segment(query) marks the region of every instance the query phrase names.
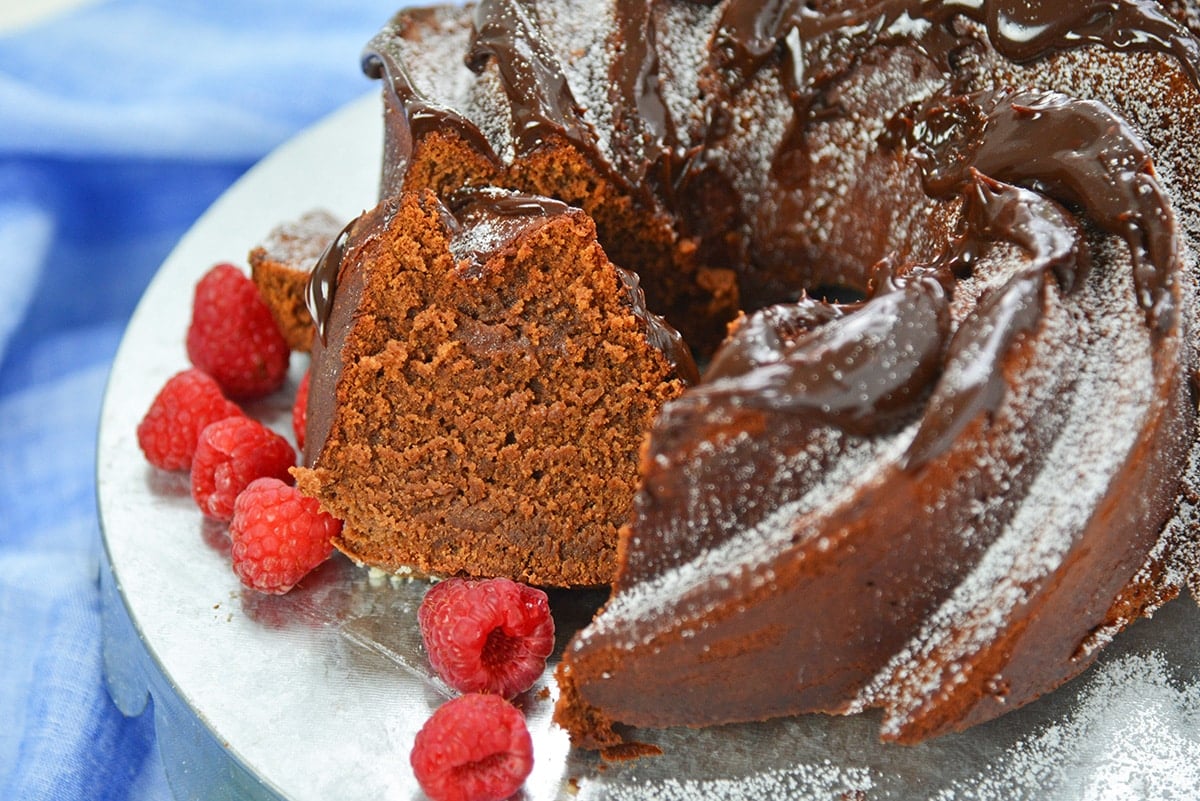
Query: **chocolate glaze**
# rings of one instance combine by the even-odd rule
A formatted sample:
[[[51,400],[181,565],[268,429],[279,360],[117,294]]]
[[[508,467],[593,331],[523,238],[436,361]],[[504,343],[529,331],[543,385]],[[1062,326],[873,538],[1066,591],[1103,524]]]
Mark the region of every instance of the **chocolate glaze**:
[[[317,335],[323,344],[327,344],[326,331],[328,320],[331,313],[337,290],[339,273],[350,234],[358,218],[347,223],[318,258],[311,271],[305,287],[305,302],[316,328]]]
[[[950,331],[946,293],[934,277],[915,274],[890,281],[889,290],[873,297],[851,313],[842,315],[792,341],[769,329],[761,316],[751,330],[763,335],[757,341],[749,332],[723,347],[718,356],[722,371],[729,371],[734,363],[757,365],[733,379],[717,380],[708,377],[696,391],[705,395],[708,402],[784,411],[811,421],[813,425],[832,424],[864,437],[894,428],[898,420],[907,420],[924,404],[926,387],[936,378],[945,341]]]
[[[1024,342],[1071,350],[1073,342],[1041,343],[1039,327],[1057,303],[1048,296],[1076,293],[1095,267],[1087,243],[1099,230],[1124,239],[1151,349],[1155,404],[1174,410],[1151,419],[1112,485],[1175,487],[1193,422],[1182,382],[1179,229],[1139,135],[1103,104],[1050,93],[977,88],[990,59],[1031,60],[1090,43],[1171,55],[1196,83],[1195,40],[1149,3],[1041,4],[1017,27],[1018,2],[841,3],[837,12],[809,11],[814,4],[734,2],[725,5],[705,79],[711,111],[705,120],[728,125],[720,111],[769,69],[785,84],[794,115],[771,169],[777,192],[803,194],[805,158],[794,158],[818,117],[840,113],[828,92],[880,52],[906,47],[943,76],[942,90],[925,103],[898,111],[878,147],[914,164],[929,208],[952,208],[957,225],[934,258],[899,257],[863,267],[863,303],[826,303],[808,298],[762,309],[743,320],[715,356],[701,383],[665,408],[654,429],[622,569],[609,606],[566,652],[570,690],[614,719],[635,725],[702,725],[808,711],[845,712],[851,699],[913,639],[1019,513],[1021,500],[979,513],[996,496],[1024,497],[1047,455],[1031,445],[1056,438],[1054,411],[1030,415],[1010,446],[961,436],[1001,408]],[[1074,657],[1081,635],[1103,620],[1172,512],[1170,506],[1106,499],[1104,508],[1071,535],[1070,555],[986,645],[944,658],[957,675],[916,674],[913,708],[887,709],[899,722],[888,737],[912,741],[988,719],[1030,700],[1084,668]],[[864,439],[908,427],[914,432],[904,450],[871,463],[881,478],[806,506],[806,498]],[[1017,251],[994,286],[951,326],[944,305],[999,245]],[[981,23],[986,42],[952,29],[962,17]],[[869,328],[878,312],[882,335],[850,336],[853,320]],[[705,147],[723,148],[728,131],[701,131]],[[1054,388],[1067,396],[1075,379],[1063,376]],[[698,157],[691,164],[719,170],[719,162]]]
[[[1066,291],[1080,283],[1091,263],[1077,222],[1061,203],[1082,209],[1088,219],[1127,241],[1133,259],[1135,287],[1152,332],[1158,337],[1175,322],[1171,284],[1179,267],[1175,220],[1138,135],[1100,103],[1073,100],[1057,93],[995,92],[931,103],[910,121],[909,144],[923,168],[924,185],[930,197],[957,198],[965,204],[960,233],[936,264],[893,267],[901,274],[930,274],[950,289],[956,275],[966,272],[989,242],[1013,242],[1031,256],[1031,268],[982,301],[950,340],[943,313],[939,326],[931,326],[917,295],[899,302],[890,296],[897,281],[878,283],[875,296],[851,315],[873,317],[882,299],[897,331],[920,331],[926,340],[918,347],[910,338],[854,338],[856,369],[878,377],[853,384],[832,383],[827,377],[844,375],[843,357],[819,336],[810,336],[779,351],[774,364],[766,368],[767,354],[782,338],[761,318],[752,329],[726,342],[713,361],[722,368],[705,379],[721,385],[705,391],[743,405],[763,405],[809,416],[816,423],[834,423],[856,433],[868,433],[857,420],[885,427],[906,415],[897,415],[896,392],[908,399],[903,410],[914,413],[936,383],[924,422],[905,462],[914,469],[943,451],[973,417],[998,405],[1004,388],[998,365],[1021,333],[1034,329],[1041,318],[1041,286],[1046,275],[1054,275]],[[885,387],[878,375],[895,379],[901,352],[908,359],[919,358],[897,386]],[[735,387],[715,379],[728,378],[733,364],[758,368]],[[855,324],[841,321],[830,328],[854,330]],[[970,359],[974,370],[958,369]],[[1042,194],[1016,185],[1035,186]]]
[[[964,428],[983,411],[995,411],[1003,396],[1005,384],[1001,368],[1003,360],[1021,334],[1033,331],[1042,317],[1045,276],[1054,275],[1067,292],[1081,283],[1091,263],[1078,223],[1057,203],[1030,191],[997,182],[972,170],[973,191],[965,195],[964,217],[974,237],[961,239],[953,253],[939,268],[953,272],[971,265],[983,237],[1014,242],[1030,257],[1028,266],[997,289],[984,295],[950,340],[942,372],[915,437],[902,461],[908,469],[915,469],[947,451]]]
[[[653,208],[661,198],[668,201],[676,197],[674,190],[679,175],[686,171],[686,154],[682,147],[675,122],[671,115],[664,97],[654,13],[655,0],[617,0],[615,25],[609,47],[621,55],[611,62],[608,73],[609,96],[613,114],[613,136],[616,141],[617,173],[628,177],[621,182],[645,205]]]
[[[936,265],[905,265],[897,270],[935,272],[946,287],[992,242],[1012,242],[1029,253],[1034,266],[984,302],[962,325],[946,349],[931,346],[921,351],[928,363],[912,373],[929,381],[925,387],[906,386],[905,395],[924,403],[923,391],[937,385],[921,430],[905,462],[914,469],[942,451],[973,417],[998,405],[1004,385],[996,368],[1021,333],[1033,329],[1039,320],[1041,281],[1052,272],[1066,290],[1075,285],[1090,263],[1076,222],[1062,204],[1081,209],[1087,220],[1126,240],[1133,260],[1135,286],[1152,332],[1158,337],[1178,322],[1171,288],[1179,268],[1176,221],[1142,142],[1132,129],[1103,104],[1049,92],[991,92],[982,94],[938,96],[898,124],[907,129],[906,144],[921,166],[924,188],[931,198],[962,201],[966,210],[959,235]],[[818,16],[800,4],[789,17],[783,7],[735,2],[726,7],[713,54],[719,64],[742,79],[775,49],[764,45],[781,31],[799,27],[806,37],[833,28],[836,15]],[[858,392],[866,407],[830,415],[825,401],[796,405],[790,398],[814,392],[813,374],[842,374],[834,354],[798,356],[801,344],[769,370],[772,378],[748,377],[740,389],[722,391],[742,404],[764,381],[773,388],[754,401],[856,429],[846,421],[869,418],[873,407],[890,411],[891,395]],[[901,14],[924,14],[940,22],[947,4],[885,3],[843,12],[838,25],[860,24],[873,18],[882,30]],[[1069,26],[1051,26],[1020,51],[1025,58],[1039,57],[1052,48],[1069,45]],[[746,335],[726,342],[713,361],[726,364],[760,361],[724,351],[743,348],[760,353],[767,345]],[[990,36],[998,41],[1011,29],[1007,5],[986,5]],[[919,327],[923,309],[903,302],[895,310],[899,330]],[[896,354],[885,350],[867,353],[867,363],[890,375]],[[928,32],[921,40],[924,52],[948,53]],[[1147,35],[1142,46],[1150,48],[1177,40]],[[969,358],[978,360],[974,370],[951,369]],[[1122,7],[1121,24],[1127,24],[1136,10]],[[1156,24],[1175,25],[1141,9]],[[810,358],[818,361],[825,372],[808,366]],[[1182,46],[1170,52],[1187,55],[1191,49]]]
[[[1174,55],[1195,83],[1200,83],[1200,50],[1187,29],[1165,14],[1152,0],[1097,0],[1030,2],[1023,0],[860,0],[837,3],[837,10],[823,8],[829,4],[787,0],[770,4],[751,0],[732,0],[722,13],[710,64],[743,78],[757,71],[794,29],[802,41],[811,41],[825,34],[865,26],[883,30],[902,17],[925,20],[943,27],[959,15],[983,24],[995,50],[1015,62],[1026,62],[1045,57],[1051,53],[1096,44],[1117,51],[1139,50]],[[929,39],[917,45],[928,46]]]
[[[1138,302],[1146,309],[1152,330],[1162,332],[1172,314],[1170,284],[1178,264],[1176,224],[1166,195],[1155,174],[1144,144],[1130,126],[1101,103],[1073,99],[1055,92],[1020,92],[961,97],[925,115],[926,142],[918,145],[918,157],[923,163],[926,189],[932,196],[959,193],[972,181],[972,171],[1003,181],[1036,188],[1043,194],[1083,210],[1089,221],[1126,240],[1133,260]],[[965,128],[969,135],[944,138],[945,128]],[[1001,230],[997,239],[1013,239]]]
[[[647,307],[644,293],[641,288],[637,274],[617,266],[616,272],[624,290],[631,310],[642,326],[648,342],[662,353],[675,370],[682,381],[689,386],[697,384],[700,379],[699,369],[688,346],[678,331],[671,326],[660,316],[650,311]]]
[[[514,0],[482,0],[476,7],[471,42],[465,59],[468,67],[479,74],[490,61],[496,63],[512,113],[512,133],[518,154],[524,154],[542,145],[549,135],[563,136],[586,152],[595,150],[594,135],[580,117],[578,106],[556,57],[549,49],[536,26],[536,14],[533,4]]]

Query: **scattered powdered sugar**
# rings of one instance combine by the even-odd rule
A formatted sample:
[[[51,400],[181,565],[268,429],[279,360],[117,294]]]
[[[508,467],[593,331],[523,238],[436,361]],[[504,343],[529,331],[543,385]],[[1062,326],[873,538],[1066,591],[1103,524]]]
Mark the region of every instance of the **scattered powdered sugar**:
[[[401,49],[407,69],[407,74],[414,88],[423,95],[440,103],[454,105],[462,99],[467,88],[474,80],[474,74],[466,67],[463,57],[466,53],[471,31],[470,17],[457,8],[446,6],[429,10],[423,24],[423,35],[395,39],[395,45]]]
[[[1190,801],[1200,795],[1200,681],[1179,681],[1167,657],[1153,651],[1145,656],[1128,656],[1100,666],[1091,676],[1090,684],[1073,711],[1062,719],[1019,740],[1003,757],[973,778],[958,780],[931,797],[933,801],[990,801],[1001,798],[1014,801],[1066,798],[1076,801]]]
[[[344,224],[325,209],[313,209],[294,220],[286,221],[271,230],[261,245],[269,258],[299,269],[308,269]]]
[[[700,75],[707,63],[710,39],[723,8],[722,4],[714,4],[710,7],[700,3],[663,4],[657,9],[658,39],[663,100],[681,132],[690,129],[701,130],[704,108],[699,96]]]
[[[540,31],[551,51],[559,56],[559,62],[584,122],[592,128],[600,154],[611,164],[615,162],[612,146],[613,130],[612,105],[609,95],[609,65],[615,58],[609,36],[615,15],[612,0],[569,0],[554,9],[553,13],[543,14],[538,19]]]
[[[856,801],[866,798],[873,785],[868,771],[864,769],[840,767],[827,760],[816,765],[799,765],[792,769],[767,771],[737,779],[672,779],[631,783],[621,787],[620,798],[626,801],[694,801],[698,799],[720,799],[724,801],[766,801],[772,799],[789,799],[793,801]],[[612,797],[606,792],[592,792],[593,788],[585,785],[576,797],[579,801]]]

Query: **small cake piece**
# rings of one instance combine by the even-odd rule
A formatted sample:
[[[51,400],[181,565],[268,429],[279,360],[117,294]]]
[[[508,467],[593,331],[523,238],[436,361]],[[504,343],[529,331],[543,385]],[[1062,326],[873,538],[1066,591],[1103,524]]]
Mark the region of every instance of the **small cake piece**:
[[[678,335],[646,311],[635,279],[608,262],[589,216],[556,200],[496,191],[473,191],[447,206],[429,191],[396,195],[361,217],[314,272],[312,289],[318,335],[314,340],[304,468],[297,471],[298,486],[346,524],[336,546],[355,560],[385,569],[435,575],[502,576],[539,586],[605,585],[615,572],[617,529],[628,520],[643,437],[662,404],[679,395],[695,368]]]
[[[304,292],[310,270],[343,227],[343,223],[327,211],[318,209],[307,212],[297,219],[280,224],[270,232],[262,244],[252,250],[249,255],[252,277],[292,351],[309,352],[313,333],[312,320],[305,303]]]

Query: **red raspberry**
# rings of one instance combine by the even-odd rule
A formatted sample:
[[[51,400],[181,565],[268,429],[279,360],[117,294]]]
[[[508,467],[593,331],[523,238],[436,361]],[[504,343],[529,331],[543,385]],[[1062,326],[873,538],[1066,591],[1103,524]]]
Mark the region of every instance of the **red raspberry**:
[[[236,498],[231,525],[233,569],[245,585],[265,593],[282,594],[287,592],[308,573],[328,558],[332,551],[331,539],[340,533],[342,522],[320,510],[317,500],[303,495],[295,488],[275,478],[260,478],[252,482]]]
[[[533,768],[532,742],[521,712],[498,696],[483,694],[467,694],[448,702],[435,711],[416,736],[410,760],[415,775],[424,792],[434,801],[498,801],[509,798],[518,790]]]
[[[295,452],[287,440],[256,421],[246,417],[232,417],[209,425],[201,432],[191,468],[191,489],[193,498],[205,515],[224,521],[231,520],[237,495],[258,477],[274,477],[286,482],[292,481],[289,470],[295,463]]]
[[[298,387],[292,410],[292,424],[298,449],[303,451],[305,442],[305,431],[307,416],[307,401],[309,392],[310,376],[310,371],[306,371],[303,376]]]
[[[554,645],[554,621],[550,614],[547,596],[540,590],[502,578],[479,580],[453,578],[434,585],[428,590],[418,611],[418,620],[428,657],[436,672],[452,687],[462,692],[487,692],[510,698],[530,688],[542,673]]]
[[[240,416],[244,413],[236,404],[226,399],[217,383],[209,376],[200,370],[193,368],[174,375],[164,385],[137,427],[138,444],[151,464],[163,470],[182,470],[190,468],[200,432],[209,424],[233,416]]]
[[[261,298],[253,281],[232,264],[222,263],[212,268],[196,285],[191,320],[186,336],[187,353],[192,363],[211,375],[230,397],[249,399],[263,396],[279,388],[285,379],[290,355],[290,350],[270,311]]]

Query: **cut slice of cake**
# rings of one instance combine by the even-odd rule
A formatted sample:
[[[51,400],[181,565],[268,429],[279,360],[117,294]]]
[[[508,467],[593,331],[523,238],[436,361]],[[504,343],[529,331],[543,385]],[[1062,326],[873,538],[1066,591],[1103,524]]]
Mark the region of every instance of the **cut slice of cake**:
[[[537,585],[574,586],[608,584],[615,570],[617,531],[628,519],[644,435],[663,403],[679,394],[696,369],[679,336],[646,310],[635,278],[608,262],[589,216],[556,200],[484,189],[443,204],[432,192],[402,193],[363,215],[317,267],[312,280],[316,323],[304,467],[297,470],[298,486],[346,523],[337,546],[354,560],[391,571],[435,575],[505,576]]]

